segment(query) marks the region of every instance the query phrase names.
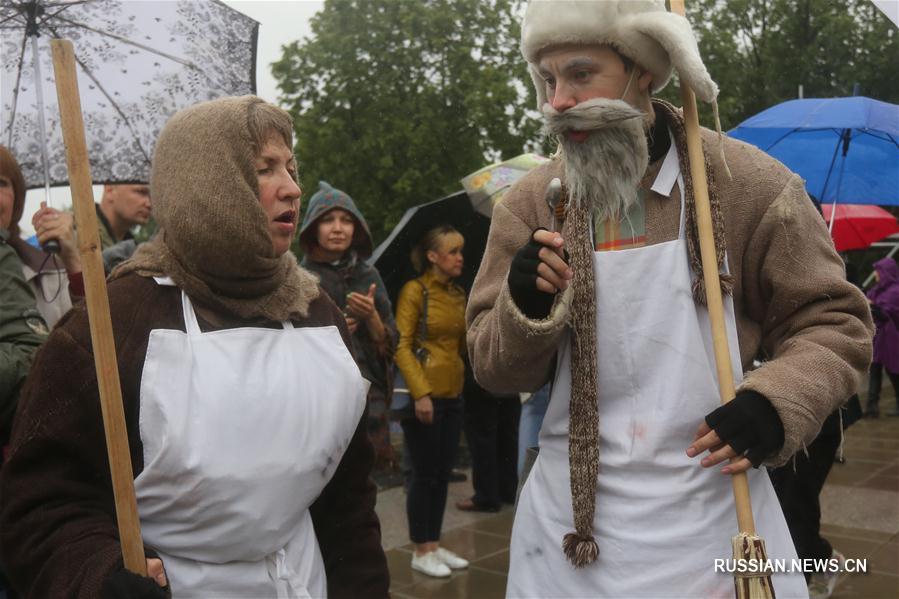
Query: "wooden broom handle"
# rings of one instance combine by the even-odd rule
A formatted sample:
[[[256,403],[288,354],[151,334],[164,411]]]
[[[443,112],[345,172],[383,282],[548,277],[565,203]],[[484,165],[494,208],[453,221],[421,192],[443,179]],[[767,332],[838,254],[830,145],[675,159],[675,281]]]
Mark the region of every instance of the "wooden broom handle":
[[[720,397],[722,404],[734,399],[735,389],[720,283],[705,164],[695,94],[681,77],[680,82],[684,115],[690,171],[692,180],[697,225],[705,290],[712,335]],[[740,532],[755,534],[755,529],[749,491],[748,479],[745,471],[731,476]],[[684,0],[670,0],[671,12],[686,17]],[[741,457],[731,458],[731,463],[738,461]]]
[[[69,179],[73,200],[79,250],[83,267],[83,274],[91,337],[115,502],[117,521],[125,568],[146,577],[146,564],[133,481],[133,473],[129,449],[103,263],[92,186],[76,72],[76,63],[72,42],[68,40],[50,40],[62,129],[65,144]]]

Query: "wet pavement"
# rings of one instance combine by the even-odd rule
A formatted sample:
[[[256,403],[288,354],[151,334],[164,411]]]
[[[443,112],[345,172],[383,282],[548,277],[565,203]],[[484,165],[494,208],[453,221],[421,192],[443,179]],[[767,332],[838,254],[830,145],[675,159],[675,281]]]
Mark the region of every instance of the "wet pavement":
[[[834,465],[822,495],[822,533],[846,558],[867,558],[868,573],[842,575],[832,596],[836,599],[899,599],[899,418],[882,416],[878,419],[859,421],[847,431],[844,444],[845,463]],[[456,571],[449,579],[434,579],[412,571],[410,567],[412,548],[409,544],[405,516],[405,495],[402,487],[381,491],[377,508],[382,524],[383,543],[387,554],[392,579],[391,592],[395,599],[422,598],[457,598],[488,599],[504,597],[509,555],[508,548],[514,511],[508,506],[497,514],[459,512],[454,506],[455,501],[472,495],[470,482],[451,484],[444,526],[442,545],[471,561],[468,571]],[[889,409],[893,397],[884,389],[883,405]]]
[[[899,599],[899,418],[882,416],[877,419],[865,419],[853,425],[847,432],[844,444],[845,463],[834,465],[821,496],[822,510],[822,533],[836,549],[847,557],[867,559],[868,572],[864,574],[844,574],[840,579],[832,597],[836,599]],[[882,397],[883,405],[889,406],[890,402]]]

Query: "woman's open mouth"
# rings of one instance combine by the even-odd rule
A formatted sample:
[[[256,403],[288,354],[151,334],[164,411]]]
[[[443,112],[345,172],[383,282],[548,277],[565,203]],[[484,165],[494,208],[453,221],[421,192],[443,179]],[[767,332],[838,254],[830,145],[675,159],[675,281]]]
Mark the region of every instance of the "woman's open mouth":
[[[273,219],[273,222],[277,223],[280,230],[288,232],[292,232],[296,226],[296,221],[297,211],[293,210],[286,210]]]

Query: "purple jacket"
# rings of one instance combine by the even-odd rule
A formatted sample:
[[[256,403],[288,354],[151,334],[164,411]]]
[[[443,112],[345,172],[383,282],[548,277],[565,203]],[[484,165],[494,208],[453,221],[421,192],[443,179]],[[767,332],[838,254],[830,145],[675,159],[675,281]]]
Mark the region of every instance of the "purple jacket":
[[[879,276],[879,282],[867,292],[867,296],[871,303],[876,329],[873,344],[873,363],[881,364],[890,372],[899,373],[899,266],[893,258],[884,258],[875,263],[874,267]]]

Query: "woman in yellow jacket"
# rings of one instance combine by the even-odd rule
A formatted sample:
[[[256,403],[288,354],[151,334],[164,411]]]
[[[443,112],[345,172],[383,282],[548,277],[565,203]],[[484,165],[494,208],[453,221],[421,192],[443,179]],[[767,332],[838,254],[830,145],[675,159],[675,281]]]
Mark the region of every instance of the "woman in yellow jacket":
[[[407,512],[411,540],[416,546],[412,560],[412,569],[434,577],[448,577],[453,569],[467,568],[468,562],[438,545],[447,497],[449,476],[458,446],[462,427],[462,408],[461,395],[464,379],[463,353],[465,345],[465,292],[452,281],[462,274],[464,238],[448,224],[429,230],[412,253],[413,264],[421,276],[406,283],[398,297],[396,321],[400,337],[396,353],[396,362],[408,385],[415,407],[415,416],[401,421],[412,465],[412,475],[407,494]]]

